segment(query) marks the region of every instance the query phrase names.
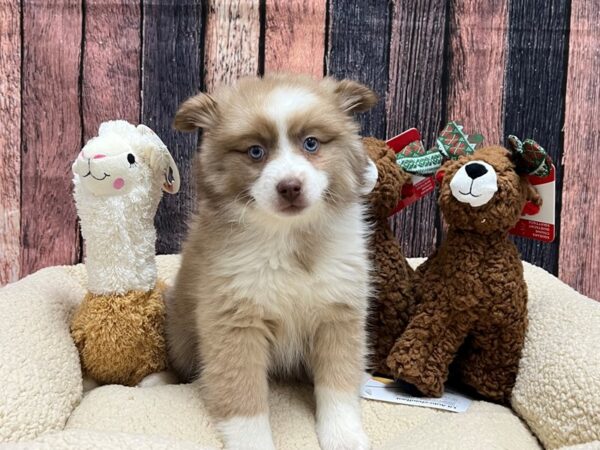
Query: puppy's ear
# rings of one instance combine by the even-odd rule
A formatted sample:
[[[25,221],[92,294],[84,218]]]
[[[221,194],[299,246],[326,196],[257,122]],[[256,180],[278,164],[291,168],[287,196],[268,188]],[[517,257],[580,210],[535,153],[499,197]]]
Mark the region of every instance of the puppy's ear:
[[[214,126],[218,118],[218,110],[216,101],[209,95],[205,93],[201,93],[189,98],[181,104],[174,118],[173,127],[178,130],[190,132],[200,128],[205,129]]]
[[[342,110],[348,113],[363,112],[372,108],[376,103],[378,99],[376,94],[370,89],[364,85],[351,80],[344,79],[338,82],[334,92],[338,98]]]

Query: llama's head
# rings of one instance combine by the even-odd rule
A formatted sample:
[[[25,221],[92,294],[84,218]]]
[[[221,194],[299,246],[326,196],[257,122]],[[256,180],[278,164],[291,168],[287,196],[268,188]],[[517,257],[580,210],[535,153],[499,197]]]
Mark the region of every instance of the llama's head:
[[[146,189],[161,186],[164,191],[175,194],[179,189],[180,181],[178,170],[167,148],[157,135],[149,128],[143,125],[134,126],[125,121],[110,121],[101,124],[98,136],[90,139],[79,154],[72,167],[75,175],[75,182],[79,183],[81,187],[98,196],[110,196],[127,194],[135,187],[142,187]]]

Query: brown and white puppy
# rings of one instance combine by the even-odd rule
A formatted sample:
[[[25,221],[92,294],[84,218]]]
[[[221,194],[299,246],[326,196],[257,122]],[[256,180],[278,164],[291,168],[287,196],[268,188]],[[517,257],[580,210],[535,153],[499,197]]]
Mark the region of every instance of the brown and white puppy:
[[[240,80],[235,86],[221,88],[212,95],[200,94],[181,104],[173,126],[182,131],[204,130],[197,163],[198,212],[192,222],[168,313],[167,332],[172,366],[183,378],[199,380],[207,407],[229,449],[274,449],[268,417],[268,377],[307,371],[314,381],[317,407],[317,433],[323,449],[366,449],[369,445],[361,424],[358,390],[364,368],[366,311],[369,291],[369,261],[361,195],[366,183],[369,161],[361,142],[352,113],[369,109],[377,99],[371,90],[353,81],[326,79],[321,81],[282,75]]]

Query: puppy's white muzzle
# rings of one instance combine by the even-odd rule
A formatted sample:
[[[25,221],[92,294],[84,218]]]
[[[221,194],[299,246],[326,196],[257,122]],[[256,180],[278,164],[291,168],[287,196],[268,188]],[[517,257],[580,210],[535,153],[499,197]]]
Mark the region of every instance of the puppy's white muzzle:
[[[458,201],[469,204],[473,207],[477,207],[482,206],[490,201],[498,190],[497,179],[497,175],[493,167],[486,162],[477,160],[468,163],[461,167],[453,177],[450,183],[450,187],[452,194]]]
[[[302,155],[294,153],[288,148],[282,147],[279,157],[267,163],[258,179],[251,188],[251,194],[260,208],[278,215],[288,215],[290,205],[294,205],[295,212],[308,210],[319,201],[328,185],[328,178],[325,172],[317,169]],[[289,198],[282,196],[280,186],[288,180],[296,180],[299,185],[299,192],[293,201]]]

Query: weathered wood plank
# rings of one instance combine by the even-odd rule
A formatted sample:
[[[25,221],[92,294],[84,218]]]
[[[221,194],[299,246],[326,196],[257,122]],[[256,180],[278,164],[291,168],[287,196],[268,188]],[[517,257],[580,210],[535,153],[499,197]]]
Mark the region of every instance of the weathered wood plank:
[[[21,131],[21,30],[20,7],[19,2],[2,2],[0,9],[0,121],[0,176],[1,183],[0,196],[0,286],[18,279],[20,272],[20,209]]]
[[[506,65],[508,0],[451,0],[449,4],[449,23],[447,47],[448,51],[446,65],[448,75],[446,89],[447,93],[445,114],[446,120],[454,120],[464,125],[467,132],[484,134],[486,144],[501,144],[503,140],[503,93],[504,69]],[[446,224],[438,209],[437,242],[444,240],[447,229]],[[481,67],[486,67],[486,75],[482,76]]]
[[[187,228],[186,221],[192,211],[195,197],[191,174],[192,159],[196,149],[197,135],[188,133],[179,133],[172,129],[172,120],[180,103],[200,90],[202,65],[201,54],[203,30],[201,0],[187,0],[183,2],[178,0],[144,0],[143,11],[143,74],[142,97],[142,122],[152,128],[163,140],[171,152],[178,166],[181,178],[181,191],[175,196],[166,194],[161,201],[155,222],[157,230],[157,253],[177,253]]]
[[[87,0],[85,14],[85,40],[83,60],[82,97],[84,141],[95,135],[101,122],[116,119],[124,119],[137,124],[140,118],[140,80],[141,74],[140,61],[141,41],[140,37],[141,25],[140,5],[136,2],[124,2],[120,0]]]
[[[509,47],[505,85],[504,134],[514,134],[522,138],[532,138],[540,142],[551,155],[557,167],[557,212],[561,213],[560,202],[562,188],[562,168],[560,159],[563,147],[563,137],[562,130],[564,114],[564,103],[566,72],[566,54],[569,19],[569,0],[511,0],[509,8]],[[557,220],[557,240],[551,244],[520,238],[515,239],[524,259],[544,268],[554,274],[558,273],[558,244],[560,237],[560,219]]]
[[[258,0],[207,0],[208,6],[205,40],[205,85],[207,90],[211,92],[219,83],[230,83],[245,75],[256,75],[259,71],[260,8]]]
[[[387,0],[331,0],[329,4],[329,33],[326,63],[326,73],[337,78],[350,78],[361,82],[372,88],[380,97],[378,104],[369,112],[359,116],[364,135],[371,135],[382,139],[386,139],[386,93],[388,85],[388,54],[390,27],[389,5]]]
[[[455,120],[465,125],[467,131],[478,132],[484,135],[486,144],[499,144],[503,142],[503,86],[506,51],[508,8],[508,0],[452,0],[450,4],[448,76],[446,114],[447,120]]]
[[[426,146],[432,146],[437,135],[441,129],[444,120],[443,87],[444,60],[447,5],[445,0],[402,0],[394,3],[390,52],[389,83],[389,92],[387,100],[387,136],[391,137],[408,128],[416,127],[420,130]],[[435,247],[437,214],[436,200],[434,195],[429,195],[399,213],[393,220],[394,229],[402,244],[403,251],[406,256],[428,256]]]
[[[79,1],[51,1],[31,0],[23,3],[23,44],[24,48],[22,81],[23,85],[22,96],[22,151],[21,262],[20,272],[22,276],[48,265],[74,263],[79,258],[79,238],[75,206],[72,197],[72,180],[71,163],[80,150],[81,140],[80,94],[79,90],[80,60],[82,32],[82,7]]]
[[[266,0],[265,52],[265,73],[278,71],[290,73],[306,73],[318,78],[323,77],[324,67],[324,50],[326,7],[326,0]]]
[[[600,115],[600,84],[597,77],[600,69],[600,4],[583,0],[573,0],[571,4],[571,20],[569,47],[569,62],[566,91],[565,137],[564,174],[564,187],[562,197],[564,213],[561,220],[561,233],[559,259],[559,277],[581,292],[594,298],[600,300],[600,235],[600,196],[596,184],[596,170],[600,165],[600,125],[597,120]]]

